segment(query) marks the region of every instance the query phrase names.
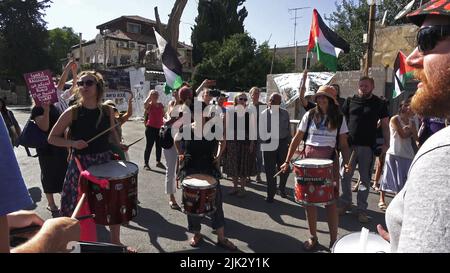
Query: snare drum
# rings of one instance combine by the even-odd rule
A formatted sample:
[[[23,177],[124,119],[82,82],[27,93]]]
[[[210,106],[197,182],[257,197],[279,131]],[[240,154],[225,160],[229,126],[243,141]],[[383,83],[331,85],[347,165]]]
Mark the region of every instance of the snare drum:
[[[333,160],[323,159],[307,158],[305,159],[297,160],[294,164],[294,171],[296,175],[295,194],[295,201],[300,204],[305,205],[315,205],[315,206],[332,204],[335,200],[334,195],[333,168]]]
[[[217,188],[218,181],[213,177],[208,175],[200,174],[194,174],[185,178],[182,183],[182,201],[184,212],[189,215],[194,216],[199,216],[199,217],[207,215],[214,213],[216,209],[215,202],[216,198]]]
[[[361,232],[357,232],[348,234],[337,240],[331,249],[332,253],[361,253],[362,251],[360,243]],[[365,253],[390,253],[390,244],[380,236],[377,234],[372,232],[368,234],[367,244],[366,248]]]
[[[104,189],[96,184],[92,183],[87,179],[82,176],[81,180],[82,186],[85,190],[87,199],[91,212],[95,214],[94,220],[96,224],[107,225],[111,225],[122,224],[127,222],[137,215],[138,170],[138,166],[132,162],[124,161],[111,161],[104,164],[92,166],[86,170],[98,179],[105,179],[109,181],[109,187]]]

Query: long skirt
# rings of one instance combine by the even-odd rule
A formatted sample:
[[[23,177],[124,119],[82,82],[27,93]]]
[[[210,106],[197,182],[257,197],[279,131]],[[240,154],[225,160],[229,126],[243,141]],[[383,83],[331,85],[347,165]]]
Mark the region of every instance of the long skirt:
[[[226,174],[230,177],[241,177],[256,176],[256,144],[250,153],[250,141],[238,141],[234,140],[232,141],[227,141],[226,146],[226,161],[224,162],[223,171]]]
[[[48,194],[61,193],[68,165],[67,160],[67,153],[65,149],[61,151],[56,151],[51,155],[40,155],[38,158],[41,171],[41,181],[43,188],[44,193]]]
[[[61,211],[64,216],[71,216],[77,204],[78,190],[78,186],[79,182],[80,172],[72,155],[72,157],[67,168],[66,176],[64,182],[63,189],[61,197]],[[94,154],[82,155],[78,155],[80,162],[84,169],[88,169],[90,166],[103,164],[111,160],[112,154],[109,150],[108,152]]]
[[[413,159],[409,159],[400,157],[390,154],[386,154],[385,165],[384,164],[383,174],[381,182],[381,190],[387,192],[394,193],[398,193],[404,186],[406,182],[409,169],[412,163]]]

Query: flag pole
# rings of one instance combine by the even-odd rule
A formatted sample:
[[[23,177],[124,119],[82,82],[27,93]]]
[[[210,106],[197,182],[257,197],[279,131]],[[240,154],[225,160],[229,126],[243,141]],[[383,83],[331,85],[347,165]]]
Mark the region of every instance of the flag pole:
[[[309,51],[307,51],[306,54],[306,60],[304,69],[306,69],[304,70],[308,69],[309,57]]]

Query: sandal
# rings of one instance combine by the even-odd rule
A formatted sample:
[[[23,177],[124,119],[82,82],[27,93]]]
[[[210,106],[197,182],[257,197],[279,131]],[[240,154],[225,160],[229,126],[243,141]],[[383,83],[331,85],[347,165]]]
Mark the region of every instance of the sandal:
[[[383,202],[379,202],[378,204],[378,208],[383,211],[384,211],[388,208],[387,207],[386,203]]]
[[[318,238],[314,236],[312,236],[306,241],[305,241],[303,246],[306,251],[311,251],[315,249],[318,245]]]
[[[176,210],[181,210],[181,207],[175,202],[170,201],[169,204],[170,208]]]
[[[199,234],[198,236],[197,234],[195,235],[191,238],[190,243],[189,243],[191,247],[199,247],[200,245],[203,241],[203,236]]]
[[[371,187],[374,191],[379,192],[380,190],[379,186],[377,183],[376,185],[372,185]]]
[[[225,238],[225,239],[221,241],[220,239],[217,243],[218,247],[219,246],[227,250],[232,251],[236,251],[237,249],[237,248],[229,239]]]

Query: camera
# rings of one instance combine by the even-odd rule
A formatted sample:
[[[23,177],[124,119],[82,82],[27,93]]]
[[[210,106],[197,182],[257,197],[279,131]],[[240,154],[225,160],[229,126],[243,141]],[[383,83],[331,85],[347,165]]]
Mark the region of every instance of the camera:
[[[217,89],[211,89],[209,93],[211,95],[209,96],[215,97],[219,97],[221,95],[221,91]]]

